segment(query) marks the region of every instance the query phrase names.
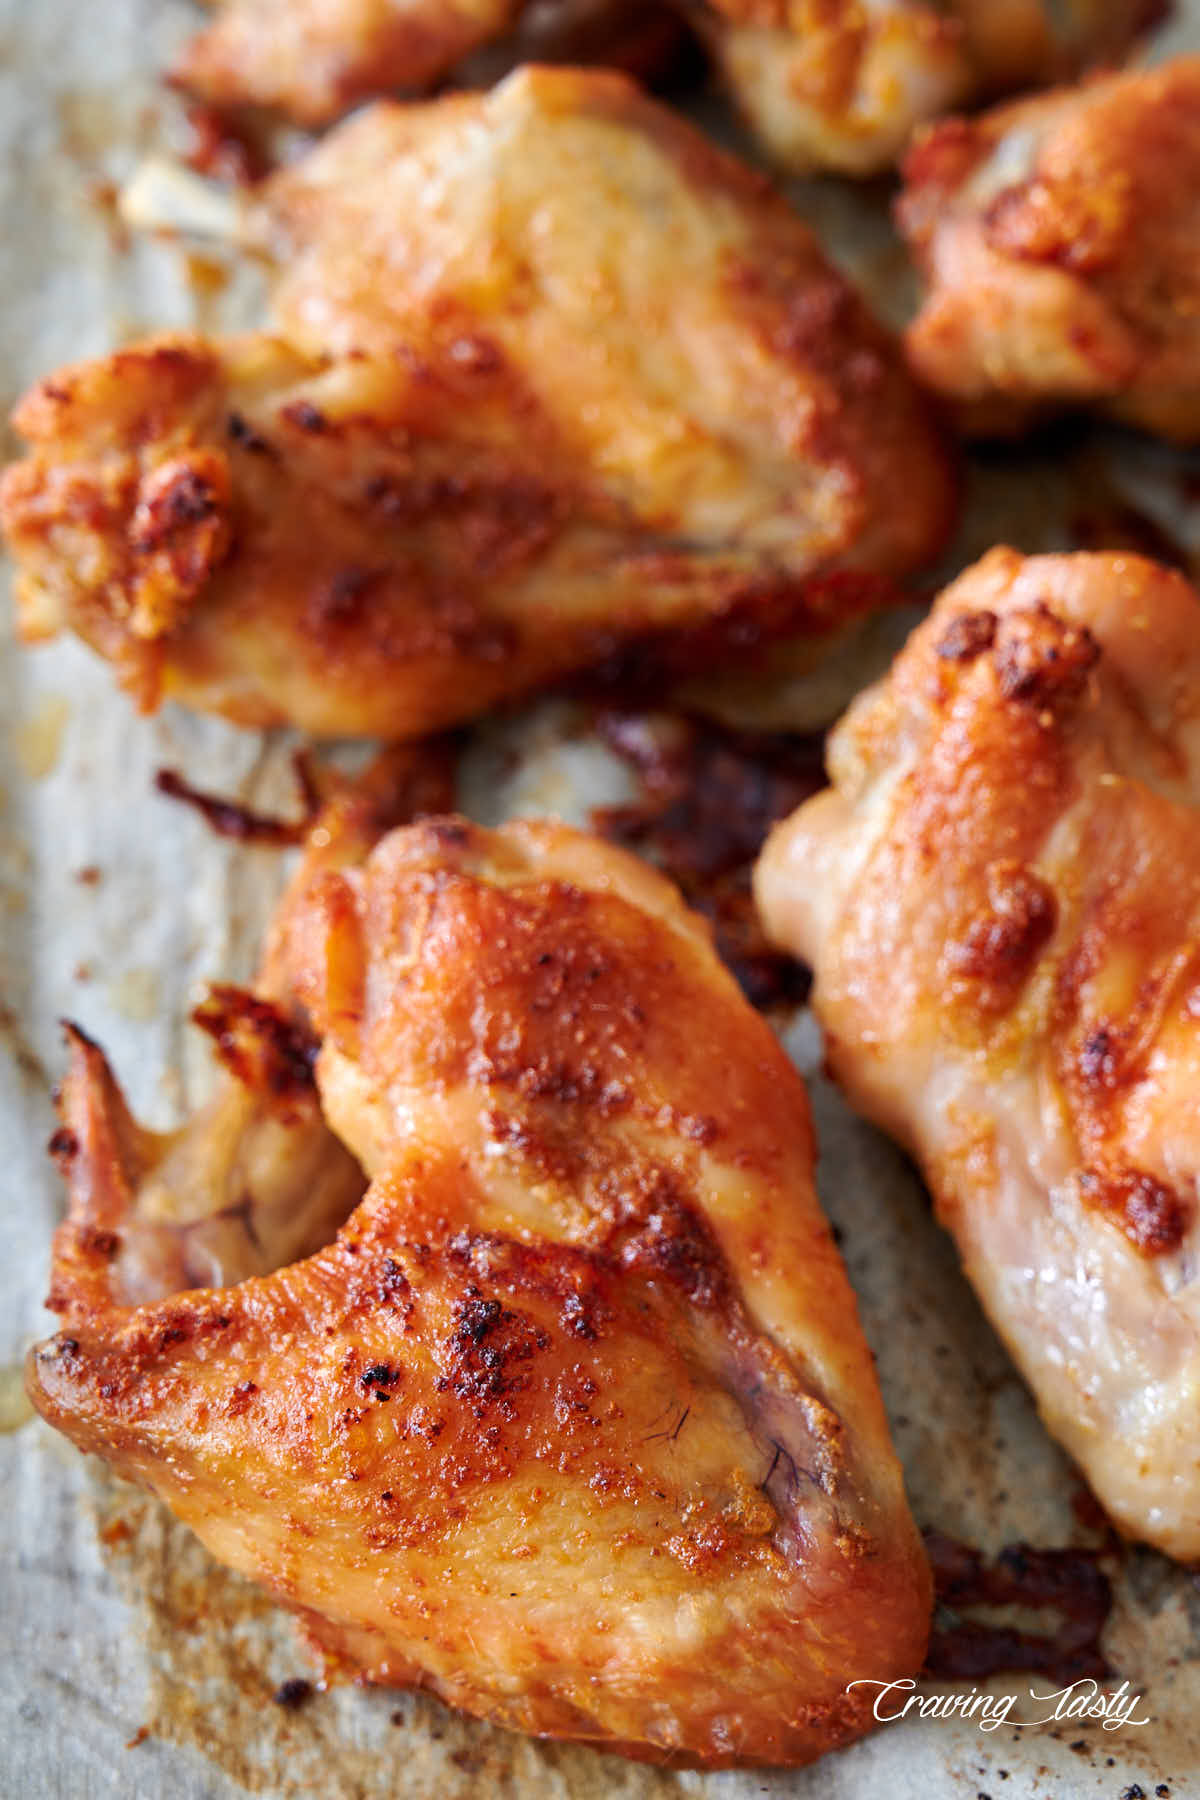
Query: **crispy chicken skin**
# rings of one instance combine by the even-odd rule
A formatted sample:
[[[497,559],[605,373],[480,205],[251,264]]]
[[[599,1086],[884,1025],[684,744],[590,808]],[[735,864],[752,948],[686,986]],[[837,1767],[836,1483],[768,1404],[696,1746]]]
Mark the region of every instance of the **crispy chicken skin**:
[[[919,139],[907,160],[898,220],[925,271],[929,292],[906,338],[909,357],[920,378],[954,402],[969,430],[1017,430],[1042,411],[1084,405],[1183,443],[1200,439],[1200,57],[1188,56],[1156,69],[1114,76],[992,111],[973,121],[946,120]]]
[[[1200,1314],[1196,1205],[1200,1150],[1195,1096],[1200,1067],[1200,598],[1180,575],[1131,555],[1022,556],[996,549],[945,591],[883,682],[858,698],[829,741],[831,788],[801,808],[768,840],[755,879],[768,933],[811,964],[830,1065],[854,1104],[915,1154],[982,1301],[1036,1394],[1046,1425],[1074,1456],[1119,1529],[1187,1561],[1200,1557]]]
[[[396,90],[420,91],[443,76],[466,54],[506,32],[521,11],[523,0],[215,0],[215,20],[188,43],[171,73],[177,83],[217,107],[257,106],[279,110],[306,128],[328,124],[362,100]]]
[[[111,660],[143,708],[168,695],[256,726],[291,721],[315,733],[414,737],[601,662],[699,670],[792,634],[824,635],[895,592],[891,582],[935,554],[951,521],[955,487],[945,448],[895,347],[823,258],[812,236],[771,188],[615,73],[525,69],[486,96],[367,110],[270,183],[252,229],[280,261],[271,335],[211,344],[192,337],[162,338],[53,375],[28,394],[15,418],[33,451],[2,480],[0,518],[21,568],[17,602],[27,638],[70,626]]]
[[[897,161],[916,126],[974,98],[1058,79],[1090,61],[1119,54],[1161,9],[1151,0],[1072,0],[1066,7],[1047,0],[828,0],[691,0],[690,12],[709,43],[751,127],[778,163],[797,172],[821,166],[860,176],[877,172]]]
[[[446,817],[392,832],[371,853],[327,817],[277,916],[268,963],[273,990],[320,1046],[314,1069],[322,1116],[371,1184],[332,1241],[297,1263],[224,1286],[152,1293],[141,1254],[145,1183],[162,1162],[129,1117],[99,1052],[76,1033],[61,1105],[71,1212],[56,1241],[52,1300],[63,1330],[30,1356],[31,1396],[50,1422],[159,1494],[219,1558],[272,1587],[329,1655],[373,1681],[428,1686],[451,1703],[518,1729],[591,1741],[640,1758],[705,1764],[803,1762],[871,1727],[870,1701],[847,1683],[915,1672],[926,1645],[931,1589],[851,1291],[813,1190],[813,1140],[802,1083],[714,954],[707,928],[663,878],[624,852],[561,826],[529,823],[492,833]]]

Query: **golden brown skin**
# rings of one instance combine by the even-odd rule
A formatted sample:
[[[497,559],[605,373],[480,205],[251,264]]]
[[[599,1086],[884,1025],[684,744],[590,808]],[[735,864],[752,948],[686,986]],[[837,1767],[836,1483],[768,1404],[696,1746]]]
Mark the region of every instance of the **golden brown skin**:
[[[907,161],[898,219],[928,278],[928,295],[905,340],[912,365],[922,379],[953,402],[968,430],[1011,432],[1045,411],[1083,405],[1186,444],[1200,436],[1200,58],[1187,56],[1157,69],[1104,78],[996,110],[975,120],[944,120],[918,141]]]
[[[1048,1427],[1075,1457],[1117,1526],[1187,1561],[1200,1557],[1200,1323],[1197,1090],[1200,1064],[1200,598],[1181,576],[1130,554],[1023,557],[996,549],[944,593],[883,682],[857,699],[829,742],[832,788],[803,806],[767,843],[755,881],[768,934],[811,963],[830,1065],[856,1106],[914,1152],[987,1310],[1033,1388]]]
[[[895,592],[890,583],[934,555],[950,523],[955,488],[946,452],[896,349],[824,259],[810,233],[768,186],[617,74],[524,69],[487,96],[370,109],[269,184],[256,229],[280,260],[271,339],[160,339],[54,375],[25,398],[15,421],[34,449],[0,486],[0,518],[21,567],[17,602],[27,638],[70,626],[111,660],[144,708],[167,694],[256,726],[289,720],[315,733],[416,737],[599,663],[704,669],[792,634],[824,635]]]
[[[748,0],[689,0],[691,14],[709,43],[750,126],[779,164],[796,172],[822,167],[865,176],[890,167],[904,150],[915,127],[953,108],[984,96],[1059,79],[1089,62],[1119,55],[1162,8],[1150,0],[974,0]]]
[[[122,1271],[139,1234],[146,1155],[98,1052],[77,1037],[62,1103],[72,1208],[55,1244],[53,1299],[63,1330],[31,1355],[30,1393],[50,1422],[158,1493],[222,1560],[262,1581],[300,1614],[326,1652],[374,1682],[426,1685],[451,1703],[521,1730],[594,1742],[639,1758],[705,1764],[802,1762],[871,1728],[870,1688],[846,1686],[915,1672],[925,1651],[931,1588],[847,1279],[812,1189],[813,1145],[804,1090],[775,1039],[716,959],[706,927],[659,874],[603,842],[549,823],[489,832],[449,817],[390,833],[368,857],[330,825],[281,906],[268,965],[321,1045],[315,1073],[323,1117],[371,1181],[334,1240],[303,1261],[217,1289],[128,1293]]]
[[[326,125],[364,99],[398,90],[421,91],[446,74],[468,53],[508,31],[525,0],[216,0],[214,22],[190,41],[171,73],[175,82],[222,109],[250,105],[279,110],[305,127]]]

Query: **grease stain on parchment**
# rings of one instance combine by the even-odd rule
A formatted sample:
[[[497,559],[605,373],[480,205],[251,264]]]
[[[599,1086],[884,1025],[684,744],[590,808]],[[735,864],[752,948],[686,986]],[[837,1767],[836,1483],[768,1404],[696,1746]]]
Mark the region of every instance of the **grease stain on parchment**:
[[[156,1017],[160,1009],[161,982],[158,970],[150,967],[134,967],[113,978],[108,985],[108,998],[114,1009],[125,1018],[137,1023],[147,1023]]]
[[[23,1367],[19,1364],[9,1365],[0,1365],[0,1434],[7,1434],[17,1431],[34,1417],[34,1410],[25,1390]]]
[[[14,741],[17,758],[26,777],[31,780],[43,779],[53,773],[60,759],[63,737],[70,715],[70,704],[64,696],[48,694],[41,697],[32,713],[17,725],[14,732]]]
[[[102,1552],[135,1616],[148,1677],[143,1719],[146,1735],[200,1751],[249,1792],[283,1800],[394,1800],[401,1766],[406,1800],[511,1800],[534,1791],[545,1800],[679,1800],[680,1786],[673,1774],[574,1746],[545,1744],[460,1716],[426,1695],[344,1687],[315,1692],[299,1707],[275,1699],[284,1683],[317,1678],[292,1620],[252,1583],[214,1563],[190,1532],[157,1503],[106,1472],[94,1473],[92,1495]]]

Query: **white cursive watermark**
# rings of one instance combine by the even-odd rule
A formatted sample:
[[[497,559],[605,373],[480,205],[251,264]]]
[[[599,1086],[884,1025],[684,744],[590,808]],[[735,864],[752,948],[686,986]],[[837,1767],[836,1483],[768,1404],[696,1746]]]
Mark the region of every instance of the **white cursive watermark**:
[[[1015,1726],[1039,1726],[1066,1720],[1097,1720],[1105,1731],[1150,1723],[1149,1717],[1135,1717],[1143,1697],[1132,1690],[1124,1679],[1116,1689],[1102,1689],[1097,1681],[1089,1676],[1047,1695],[1028,1689],[1029,1699],[1044,1710],[1032,1719],[1012,1716],[1020,1696],[1013,1694],[988,1694],[973,1687],[969,1693],[919,1694],[915,1679],[908,1677],[888,1682],[862,1678],[848,1683],[847,1692],[860,1687],[877,1689],[872,1711],[876,1721],[886,1722],[912,1716],[928,1719],[969,1719],[982,1731],[994,1731],[1005,1723]]]

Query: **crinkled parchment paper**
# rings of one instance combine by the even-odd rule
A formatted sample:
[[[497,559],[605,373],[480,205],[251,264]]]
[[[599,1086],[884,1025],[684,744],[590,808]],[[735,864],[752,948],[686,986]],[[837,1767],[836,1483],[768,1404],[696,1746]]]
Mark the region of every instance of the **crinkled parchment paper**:
[[[271,1700],[282,1681],[312,1674],[287,1619],[245,1583],[218,1569],[161,1508],[86,1461],[24,1410],[15,1371],[28,1344],[50,1327],[41,1305],[61,1191],[43,1147],[53,1125],[49,1089],[63,1062],[56,1020],[74,1016],[105,1045],[141,1117],[166,1127],[203,1093],[209,1061],[184,1019],[206,979],[245,979],[285,862],[277,852],[222,843],[190,812],[155,795],[152,774],[162,764],[268,810],[289,808],[288,739],[264,739],[168,708],[153,721],[135,719],[96,660],[71,642],[22,653],[0,642],[0,1171],[0,1792],[8,1800],[221,1800],[247,1792],[338,1800],[499,1795],[535,1800],[692,1795],[945,1800],[1170,1794],[1200,1795],[1200,1595],[1189,1576],[1146,1551],[1125,1555],[1105,1648],[1151,1722],[1114,1731],[1076,1724],[982,1732],[972,1724],[909,1720],[798,1774],[666,1775],[580,1750],[538,1744],[461,1719],[422,1697],[344,1689],[315,1694],[294,1711]],[[124,242],[112,207],[113,190],[147,151],[169,145],[179,117],[154,76],[197,16],[178,0],[0,0],[0,409],[38,373],[159,325],[229,326],[253,318],[256,278],[168,245]],[[820,1074],[818,1034],[801,1014],[786,1035],[811,1084],[821,1140],[821,1196],[842,1234],[919,1521],[992,1551],[1015,1538],[1050,1546],[1094,1542],[1071,1508],[1078,1481],[1038,1425],[1026,1391],[979,1314],[911,1169],[887,1142],[852,1118]],[[991,456],[975,468],[966,524],[948,569],[1003,537],[1027,549],[1151,537],[1154,519],[1180,544],[1200,538],[1186,505],[1197,484],[1178,458],[1129,438],[1097,436]],[[550,810],[574,817],[625,794],[626,775],[599,746],[571,734],[561,708],[544,706],[475,749],[464,777],[464,802],[481,817]],[[814,182],[796,189],[797,200],[886,311],[905,305],[905,265],[882,225],[882,200]],[[806,717],[812,686],[758,698],[764,723]],[[1168,35],[1173,47],[1200,40],[1200,4],[1192,0]],[[1033,1716],[1026,1677],[991,1684],[1022,1696],[1015,1713]],[[849,674],[859,683],[872,671],[865,646]]]

